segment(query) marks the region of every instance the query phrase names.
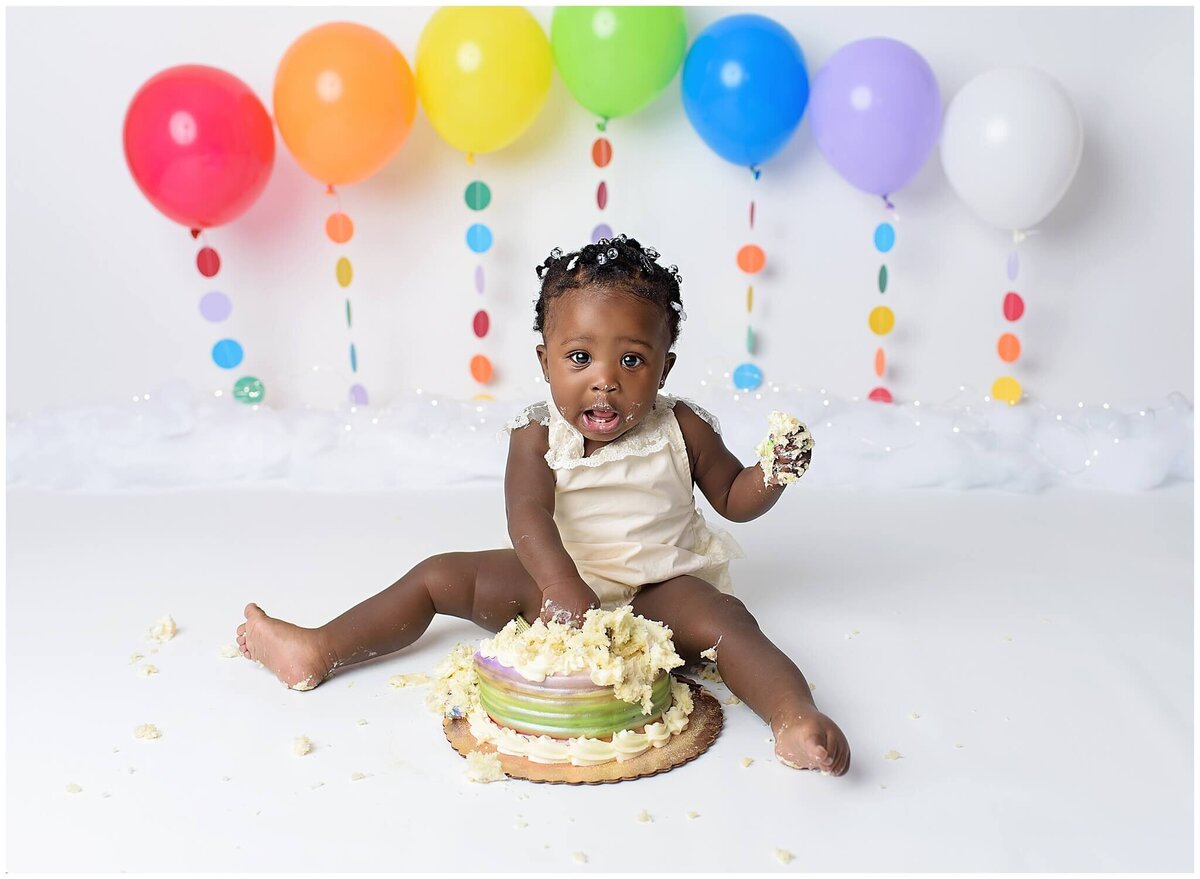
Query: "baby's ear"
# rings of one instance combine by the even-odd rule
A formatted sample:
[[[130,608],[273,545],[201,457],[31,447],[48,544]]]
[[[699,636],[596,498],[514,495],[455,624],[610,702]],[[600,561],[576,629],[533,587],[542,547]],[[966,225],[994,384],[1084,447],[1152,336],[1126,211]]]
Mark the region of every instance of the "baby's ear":
[[[666,356],[662,377],[662,381],[665,382],[676,361],[676,354],[673,352],[668,352]]]
[[[544,376],[548,381],[548,366],[546,348],[544,344],[538,344],[535,350]]]

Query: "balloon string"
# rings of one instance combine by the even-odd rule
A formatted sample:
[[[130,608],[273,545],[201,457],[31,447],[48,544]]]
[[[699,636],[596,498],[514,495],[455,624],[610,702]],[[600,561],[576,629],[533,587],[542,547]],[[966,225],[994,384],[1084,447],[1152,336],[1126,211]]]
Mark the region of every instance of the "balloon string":
[[[601,132],[606,132],[606,127],[610,117],[604,117],[602,116],[598,122],[597,120],[596,126],[597,130]]]
[[[760,179],[761,173],[761,169],[756,165],[751,165],[750,169],[753,174],[755,180]]]
[[[883,194],[882,197],[885,207],[889,211],[895,211],[895,206],[890,200],[888,194]]]
[[[468,165],[473,166],[474,164],[474,152],[466,152],[466,161]]]

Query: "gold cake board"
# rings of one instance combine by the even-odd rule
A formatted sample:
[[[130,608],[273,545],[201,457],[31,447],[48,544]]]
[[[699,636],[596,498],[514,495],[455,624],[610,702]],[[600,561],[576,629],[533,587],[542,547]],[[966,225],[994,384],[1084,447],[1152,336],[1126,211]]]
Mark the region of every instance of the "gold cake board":
[[[535,763],[523,757],[498,754],[501,767],[507,776],[539,783],[564,784],[604,784],[650,776],[665,772],[692,760],[708,749],[718,736],[723,725],[723,711],[718,701],[695,681],[685,677],[676,678],[690,687],[694,705],[687,727],[658,748],[653,747],[635,757],[623,762],[614,761],[590,766]],[[472,752],[493,753],[497,750],[491,743],[479,744],[472,734],[466,718],[445,718],[442,724],[450,745],[463,757]]]

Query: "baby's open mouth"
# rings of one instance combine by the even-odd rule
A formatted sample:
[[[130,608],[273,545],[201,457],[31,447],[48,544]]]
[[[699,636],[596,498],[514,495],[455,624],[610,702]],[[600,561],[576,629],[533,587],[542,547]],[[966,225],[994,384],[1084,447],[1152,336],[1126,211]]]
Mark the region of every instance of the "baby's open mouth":
[[[599,407],[583,410],[583,420],[586,427],[590,432],[603,434],[613,432],[620,424],[621,420],[619,412],[609,407]]]

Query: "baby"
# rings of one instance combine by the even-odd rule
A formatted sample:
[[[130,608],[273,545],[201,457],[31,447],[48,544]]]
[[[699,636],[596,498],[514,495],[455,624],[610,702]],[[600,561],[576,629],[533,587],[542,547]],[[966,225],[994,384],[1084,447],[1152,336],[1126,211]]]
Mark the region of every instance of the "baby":
[[[715,418],[696,405],[660,393],[676,360],[673,348],[683,314],[677,268],[659,266],[656,251],[622,235],[565,255],[557,248],[537,270],[541,285],[534,328],[543,336],[536,350],[552,399],[529,407],[511,422],[504,495],[512,549],[439,554],[421,562],[391,586],[317,629],[306,629],[268,616],[255,604],[248,605],[237,639],[244,656],[260,661],[292,689],[311,690],[338,668],[406,648],[424,632],[436,612],[469,619],[494,633],[520,613],[528,620],[579,621],[589,608],[631,605],[636,613],[669,626],[678,654],[691,664],[715,653],[718,671],[733,692],[771,726],[778,758],[789,766],[843,775],[850,765],[850,748],[840,728],[817,708],[800,669],[764,635],[744,604],[730,593],[728,561],[742,554],[733,538],[708,526],[694,501],[693,486],[698,486],[716,511],[731,521],[746,522],[766,513],[807,464],[811,442],[800,448],[794,438],[776,438],[771,458],[745,468],[724,445]]]

